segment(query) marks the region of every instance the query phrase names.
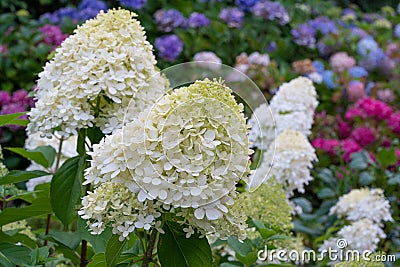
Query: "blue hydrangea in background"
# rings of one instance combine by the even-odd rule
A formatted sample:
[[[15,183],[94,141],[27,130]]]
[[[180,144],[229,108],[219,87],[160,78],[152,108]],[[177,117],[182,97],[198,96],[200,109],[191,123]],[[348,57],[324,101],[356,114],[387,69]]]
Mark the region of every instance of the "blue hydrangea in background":
[[[321,61],[315,60],[314,62],[313,60],[313,65],[316,71],[317,72],[321,74],[323,73],[325,69],[324,65]]]
[[[400,24],[397,24],[394,28],[394,35],[396,38],[400,38]]]
[[[236,6],[237,6],[244,11],[250,11],[256,3],[257,3],[261,0],[235,0],[235,2]]]
[[[299,45],[304,46],[311,48],[315,48],[316,39],[315,36],[315,31],[311,26],[306,23],[302,23],[304,24],[300,24],[297,28],[291,30],[291,33],[294,39],[295,43]]]
[[[147,2],[147,0],[120,0],[121,5],[128,8],[131,8],[139,10],[146,6]]]
[[[364,38],[357,43],[357,50],[359,54],[360,55],[365,57],[366,56],[372,51],[377,49],[378,48],[378,44],[376,42],[371,36]]]
[[[310,21],[309,24],[315,31],[318,31],[325,35],[332,33],[336,33],[337,32],[337,28],[334,22],[329,19],[329,18],[322,16],[319,17]]]
[[[335,80],[335,77],[333,71],[329,70],[327,70],[322,73],[322,78],[325,85],[330,89],[336,88],[337,86],[337,85],[334,80]]]
[[[368,75],[368,71],[364,68],[360,66],[354,66],[348,70],[349,74],[352,78],[356,78],[367,77]]]

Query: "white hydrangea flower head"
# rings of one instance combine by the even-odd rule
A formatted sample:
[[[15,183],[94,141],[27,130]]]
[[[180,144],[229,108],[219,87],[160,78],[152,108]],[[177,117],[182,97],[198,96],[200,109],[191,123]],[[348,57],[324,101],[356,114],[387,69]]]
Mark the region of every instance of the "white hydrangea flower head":
[[[52,138],[42,137],[40,132],[34,133],[28,136],[25,142],[25,148],[29,150],[33,150],[40,146],[49,146],[53,147],[57,151],[58,151],[61,138],[63,138],[59,166],[61,166],[67,159],[78,155],[76,150],[77,142],[77,136],[71,136],[67,138],[62,137],[59,133],[55,132],[53,133]],[[53,175],[47,175],[27,180],[26,185],[27,191],[34,191],[36,185],[46,183],[51,181]],[[38,170],[45,171],[52,173],[56,172],[56,160],[53,164],[49,169],[44,168],[43,166],[31,160],[31,164],[25,169],[28,171]]]
[[[264,104],[257,108],[253,113],[249,123],[251,127],[250,140],[252,144],[260,149],[267,149],[275,137],[274,133],[276,130],[276,136],[280,134],[288,129],[298,131],[302,133],[306,136],[310,135],[313,122],[314,112],[318,104],[316,91],[311,80],[304,77],[299,77],[281,85],[278,91],[271,101],[269,106],[271,112],[268,111],[268,106]]]
[[[357,250],[361,252],[368,250],[374,252],[378,248],[378,244],[380,240],[386,238],[386,235],[382,229],[377,224],[372,221],[365,218],[354,222],[350,225],[344,227],[338,232],[338,236],[346,240],[348,244],[349,249]]]
[[[8,169],[7,168],[4,164],[4,163],[0,161],[0,177],[6,175],[8,173]],[[4,159],[3,158],[2,148],[0,144],[0,160]]]
[[[98,145],[94,145],[93,152],[89,153],[92,157],[91,166],[85,172],[85,184],[90,183],[97,185],[107,182],[123,185],[130,190],[132,197],[144,204],[158,202],[166,211],[173,207],[179,216],[185,218],[184,222],[198,229],[200,233],[217,232],[223,237],[234,228],[245,229],[245,221],[239,213],[235,213],[231,207],[235,204],[235,186],[241,178],[246,182],[250,164],[249,155],[253,152],[249,148],[248,131],[243,112],[243,105],[237,104],[231,90],[221,82],[207,80],[197,81],[192,85],[171,91],[157,101],[154,106],[141,113],[138,117],[113,134],[105,137]],[[85,206],[81,213],[87,212]],[[188,228],[188,236],[192,231]]]
[[[304,193],[304,186],[313,179],[310,174],[310,169],[313,167],[312,162],[317,160],[315,150],[304,135],[299,131],[286,130],[278,136],[263,155],[263,159],[259,167],[251,175],[250,180],[255,181],[265,181],[266,176],[275,177],[287,192],[288,196],[292,196],[295,190],[301,193]],[[272,168],[269,164],[270,160],[272,157],[274,158]]]
[[[27,129],[29,134],[39,131],[44,135],[50,137],[53,130],[57,128],[63,136],[76,135],[79,128],[91,127],[97,123],[98,111],[104,108],[110,113],[109,102],[121,103],[124,98],[136,99],[139,90],[148,90],[154,93],[143,102],[151,102],[150,99],[157,99],[160,95],[158,85],[154,89],[147,83],[157,72],[155,67],[156,61],[152,51],[152,47],[146,39],[144,31],[136,19],[136,14],[124,9],[113,9],[105,13],[101,11],[96,18],[89,20],[75,30],[55,51],[54,58],[45,65],[44,69],[39,75],[36,107],[29,113],[31,121]],[[103,121],[99,123],[107,133],[110,127],[106,127],[103,115]]]
[[[338,202],[330,210],[330,214],[336,214],[340,218],[344,217],[348,220],[352,221],[356,221],[365,218],[367,218],[371,220],[375,223],[379,224],[384,221],[393,221],[390,210],[390,205],[389,201],[385,198],[384,193],[382,189],[375,189],[363,188],[361,189],[354,189],[347,194],[340,197]]]
[[[271,142],[275,139],[276,135],[275,130],[275,122],[270,107],[265,103],[255,109],[251,117],[248,121],[248,123],[251,128],[249,134],[249,138],[252,147],[256,147],[263,150],[266,150]]]

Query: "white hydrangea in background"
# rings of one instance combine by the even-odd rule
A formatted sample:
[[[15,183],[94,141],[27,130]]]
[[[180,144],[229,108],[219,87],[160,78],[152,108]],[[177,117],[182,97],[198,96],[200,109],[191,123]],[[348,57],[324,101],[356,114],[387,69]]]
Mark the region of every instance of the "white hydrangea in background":
[[[45,65],[44,69],[39,75],[36,107],[29,112],[30,120],[27,130],[29,135],[36,132],[40,132],[49,138],[56,127],[63,136],[77,135],[77,129],[91,127],[97,125],[106,133],[114,131],[113,126],[122,127],[120,116],[124,113],[120,105],[113,105],[109,103],[121,103],[126,98],[138,102],[136,106],[141,110],[146,106],[153,103],[165,90],[164,86],[166,82],[164,77],[157,74],[155,57],[152,52],[152,47],[146,39],[144,30],[135,18],[136,14],[124,9],[113,9],[105,13],[101,11],[95,19],[89,20],[75,30],[55,51],[54,58]],[[99,120],[99,110],[106,110]],[[148,94],[138,94],[140,90],[148,91]],[[148,82],[152,79],[161,81],[155,81],[151,86]]]
[[[288,194],[288,197],[292,196],[295,190],[301,193],[304,193],[304,186],[313,179],[309,172],[312,167],[312,162],[317,160],[315,150],[304,135],[300,132],[291,130],[286,130],[277,137],[274,142],[270,145],[268,150],[264,153],[262,162],[259,167],[254,171],[250,177],[250,181],[264,181],[267,175],[276,178],[279,183],[281,184]],[[274,156],[272,168],[269,165],[269,159]]]
[[[361,220],[359,219],[367,218],[371,220],[375,223],[379,224],[383,221],[393,221],[390,211],[390,205],[388,200],[384,198],[384,193],[382,189],[372,189],[365,188],[361,189],[355,189],[351,190],[348,194],[341,196],[335,206],[330,209],[330,214],[336,214],[339,218],[345,217],[347,220],[352,221]]]
[[[269,108],[264,104],[256,109],[249,121],[249,125],[252,127],[250,133],[250,140],[253,146],[263,149],[267,149],[269,144],[273,141],[275,137],[274,132],[276,128],[276,136],[288,129],[298,131],[302,133],[306,136],[310,135],[314,117],[314,112],[318,104],[316,91],[311,80],[304,77],[299,77],[281,85],[278,91],[271,101]],[[270,115],[272,111],[273,120]],[[268,112],[270,107],[271,112]]]
[[[230,90],[222,82],[206,80],[169,92],[152,107],[143,112],[135,119],[113,134],[106,137],[93,148],[91,166],[85,171],[85,184],[92,183],[97,187],[94,192],[85,197],[82,202],[83,206],[79,212],[82,218],[89,220],[88,224],[94,233],[100,233],[109,221],[122,240],[127,237],[126,231],[131,232],[136,228],[157,227],[158,212],[174,212],[180,219],[179,223],[190,225],[185,231],[188,237],[196,230],[203,234],[213,233],[223,239],[233,234],[245,238],[246,218],[241,211],[240,203],[235,202],[236,194],[236,185],[240,179],[246,180],[249,170],[249,155],[248,128],[244,117],[242,104],[237,104]],[[113,209],[121,206],[127,206],[123,216],[129,216],[129,225],[120,226],[119,221],[124,222]],[[153,208],[150,213],[144,209],[138,216],[136,210],[142,210],[144,206]],[[104,195],[103,191],[112,192],[113,200],[109,200],[109,194]],[[130,201],[118,195],[129,193]]]
[[[194,61],[205,61],[203,62],[198,62],[199,66],[201,66],[205,68],[209,68],[212,70],[219,70],[221,66],[222,61],[214,52],[208,51],[203,51],[195,54],[193,58]],[[209,61],[210,63],[210,64],[208,63]]]
[[[28,136],[25,142],[25,149],[32,150],[40,146],[51,146],[58,152],[59,147],[62,136],[55,132],[50,140],[48,137],[41,137],[41,133],[40,132],[28,135]],[[77,141],[77,136],[71,136],[63,140],[59,165],[60,167],[67,159],[79,155],[76,151]],[[53,175],[47,175],[28,180],[26,183],[26,187],[28,191],[34,191],[36,185],[46,183],[51,181]],[[56,163],[56,159],[51,167],[52,168],[47,169],[31,160],[31,165],[27,167],[27,171],[39,170],[46,171],[51,173],[55,173]]]
[[[380,227],[375,223],[369,219],[365,218],[354,222],[350,225],[343,227],[338,233],[339,236],[345,239],[348,243],[349,248],[362,252],[366,250],[374,251],[378,248],[378,244],[380,240],[386,238],[386,235]]]

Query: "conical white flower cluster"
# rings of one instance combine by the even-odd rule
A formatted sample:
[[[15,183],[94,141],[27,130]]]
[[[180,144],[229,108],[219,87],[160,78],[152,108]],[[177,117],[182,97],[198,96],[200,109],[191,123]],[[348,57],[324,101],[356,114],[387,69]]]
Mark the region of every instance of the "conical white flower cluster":
[[[316,91],[311,80],[304,77],[299,77],[281,85],[277,93],[272,99],[269,108],[266,103],[262,105],[255,110],[248,123],[252,127],[250,133],[250,141],[252,145],[262,149],[267,149],[269,145],[275,138],[275,130],[277,135],[288,129],[298,131],[308,137],[311,132],[311,128],[313,121],[314,112],[318,104]],[[270,116],[272,111],[273,118]]]
[[[124,232],[127,228],[131,232],[143,224],[156,227],[158,213],[144,211],[143,218],[133,217],[127,221],[131,223],[123,232],[118,225],[119,217],[112,211],[117,204],[111,204],[107,197],[102,196],[105,185],[107,193],[113,191],[115,201],[127,208],[124,216],[135,214],[144,207],[152,207],[159,212],[166,211],[173,212],[180,218],[180,222],[191,225],[187,230],[188,237],[194,228],[203,234],[214,233],[223,238],[233,233],[243,237],[246,225],[245,220],[234,200],[236,196],[235,186],[241,178],[246,180],[249,170],[249,155],[248,128],[245,121],[242,104],[237,104],[230,89],[219,82],[206,80],[169,92],[152,107],[143,112],[139,116],[112,135],[108,136],[95,146],[92,154],[91,167],[86,170],[85,183],[91,183],[99,187],[83,199],[83,207],[78,213],[85,219],[90,219],[89,227],[95,232],[102,232],[102,223],[112,222],[114,231],[125,238]],[[135,200],[121,200],[113,190],[124,192],[129,189],[130,197]]]
[[[330,210],[330,214],[335,214],[339,217],[345,217],[347,220],[352,221],[361,220],[359,219],[367,218],[374,222],[374,223],[381,224],[382,221],[393,221],[390,211],[390,206],[389,201],[385,198],[384,193],[382,189],[372,189],[364,188],[362,189],[354,189],[347,194],[340,197],[338,202]]]
[[[138,112],[153,103],[165,90],[167,83],[164,77],[157,74],[155,57],[152,52],[152,47],[146,39],[143,29],[130,11],[119,9],[113,9],[105,13],[101,11],[97,17],[88,21],[74,31],[74,34],[68,37],[55,52],[54,58],[45,65],[44,69],[39,75],[36,107],[29,112],[30,120],[27,130],[29,134],[40,132],[49,138],[55,129],[64,136],[76,135],[78,129],[90,127],[96,125],[100,127],[104,133],[109,133],[122,126],[122,120],[125,109],[118,104],[132,100]],[[145,90],[147,93],[138,93]],[[153,80],[152,84],[148,83]]]
[[[275,177],[277,181],[281,184],[288,194],[288,196],[292,196],[295,190],[301,193],[304,193],[304,186],[308,184],[309,181],[313,179],[310,174],[310,169],[313,167],[312,162],[317,160],[315,150],[304,135],[300,132],[291,130],[286,130],[277,137],[263,156],[263,160],[259,168],[255,170],[250,178],[254,183],[258,184],[265,180],[267,176]],[[273,158],[273,163],[272,168],[269,164],[271,158]]]
[[[364,188],[362,189],[353,189],[347,194],[340,197],[338,202],[330,210],[330,214],[335,214],[341,218],[345,218],[352,223],[344,227],[338,231],[337,235],[338,237],[346,240],[348,244],[348,249],[358,250],[360,252],[367,250],[374,251],[376,250],[381,239],[386,238],[386,235],[382,228],[384,221],[393,221],[390,211],[390,206],[389,202],[385,197],[382,189],[374,189]],[[331,238],[325,241],[321,249],[328,249],[337,238]]]

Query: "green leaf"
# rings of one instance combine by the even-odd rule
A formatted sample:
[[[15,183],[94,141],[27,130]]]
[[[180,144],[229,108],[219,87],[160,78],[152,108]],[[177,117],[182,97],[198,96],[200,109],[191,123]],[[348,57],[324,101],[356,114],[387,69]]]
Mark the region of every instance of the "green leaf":
[[[210,245],[205,237],[200,238],[198,232],[192,235],[187,239],[183,230],[184,226],[178,224],[173,222],[167,221],[164,225],[163,229],[166,234],[160,234],[157,250],[160,263],[164,267],[173,267],[177,266],[182,267],[205,267],[212,266],[212,257]]]
[[[247,240],[240,242],[237,238],[232,236],[233,237],[229,237],[227,241],[229,245],[234,251],[242,256],[245,256],[252,251],[252,246],[250,242],[246,239]],[[260,229],[263,230],[268,230],[266,229]],[[261,234],[261,231],[260,232]]]
[[[5,231],[5,232],[0,231],[0,240],[2,240],[2,242],[13,243],[13,244],[18,243],[20,243],[26,245],[27,247],[34,248],[36,247],[36,242],[28,237],[29,236],[16,232],[18,233],[10,233],[9,231]]]
[[[253,252],[249,252],[246,256],[242,256],[239,254],[235,254],[239,261],[246,265],[251,265],[255,263],[257,261],[258,257],[257,252],[255,251],[251,251]]]
[[[15,266],[0,250],[0,266],[7,267],[13,267]]]
[[[24,246],[16,245],[8,243],[0,243],[0,251],[10,262],[14,264],[23,266],[30,263],[30,254],[31,250],[28,248]]]
[[[116,266],[116,264],[122,252],[124,246],[126,242],[126,238],[123,242],[119,241],[119,236],[117,235],[113,235],[107,244],[105,255],[106,263],[107,261],[107,266],[110,267]]]
[[[389,179],[388,180],[388,185],[393,185],[400,184],[400,174],[398,174],[394,176]]]
[[[27,113],[25,112],[18,112],[20,113],[8,114],[4,115],[0,115],[0,126],[15,124],[19,117]]]
[[[86,266],[89,267],[106,267],[107,265],[105,255],[104,253],[99,253],[97,254],[96,254],[92,257],[91,262]]]
[[[278,240],[282,240],[291,239],[292,237],[284,235],[275,235],[270,237],[266,240],[269,241]]]
[[[27,171],[13,170],[4,176],[0,177],[0,185],[15,183],[22,182],[30,179],[47,175],[49,175],[49,173],[42,171]]]
[[[362,152],[353,153],[351,156],[351,161],[349,165],[351,169],[358,170],[363,170],[367,168],[368,166],[369,159],[369,155],[364,151],[360,151]]]
[[[318,196],[321,200],[322,199],[333,197],[336,195],[334,191],[332,189],[328,188],[323,188],[318,192]]]
[[[23,148],[10,148],[12,147],[4,148],[18,154],[43,166],[43,167],[47,168],[51,167],[53,163],[55,158],[56,152],[54,148],[50,146],[41,146],[31,150],[27,150]]]
[[[360,175],[359,179],[359,183],[364,186],[369,185],[375,180],[375,176],[374,178],[372,175],[365,171],[363,171]]]
[[[44,184],[42,185],[37,185],[35,193],[36,197],[32,201],[31,205],[17,208],[14,207],[3,210],[0,214],[0,226],[13,222],[28,218],[42,215],[51,213],[52,209],[50,204],[49,191],[49,184]]]
[[[389,166],[394,164],[398,161],[394,148],[389,148],[391,149],[381,149],[378,153],[376,157],[377,161],[383,166]]]
[[[71,232],[55,231],[51,231],[48,235],[53,241],[59,244],[74,250],[79,246],[81,239],[81,235],[77,232]]]
[[[49,248],[50,247],[47,246],[43,247],[37,248],[31,251],[30,255],[31,259],[31,263],[34,264],[41,264],[49,255]]]
[[[84,157],[76,156],[65,161],[58,171],[54,174],[51,182],[50,193],[50,198],[52,207],[56,215],[62,222],[66,227],[68,226],[72,212],[80,197],[81,191],[81,182],[83,178],[83,171],[85,163]]]

